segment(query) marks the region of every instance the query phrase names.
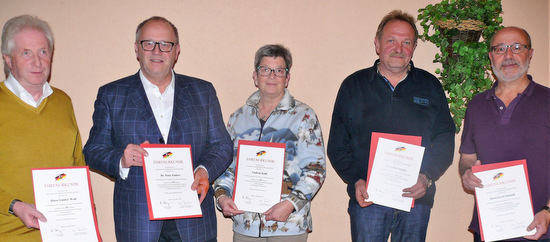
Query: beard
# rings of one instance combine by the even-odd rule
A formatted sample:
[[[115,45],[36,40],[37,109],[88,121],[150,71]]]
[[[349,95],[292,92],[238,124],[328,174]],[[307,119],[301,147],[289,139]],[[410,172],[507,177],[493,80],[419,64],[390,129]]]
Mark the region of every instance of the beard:
[[[498,66],[496,66],[492,63],[491,67],[495,76],[496,76],[498,81],[505,82],[510,82],[519,78],[527,74],[528,68],[529,70],[530,60],[526,60],[526,62],[522,64],[519,62],[515,60],[506,60]],[[502,70],[502,66],[505,65],[511,65],[509,64],[514,64],[518,65],[518,68],[517,72],[513,73],[506,73]]]

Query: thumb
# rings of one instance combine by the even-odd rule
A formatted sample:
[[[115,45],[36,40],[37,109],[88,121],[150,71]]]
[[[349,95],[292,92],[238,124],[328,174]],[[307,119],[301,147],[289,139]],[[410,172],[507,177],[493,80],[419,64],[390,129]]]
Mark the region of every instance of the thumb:
[[[265,215],[270,215],[272,213],[273,207],[269,208],[266,212],[262,213]]]
[[[191,188],[194,192],[198,187],[199,183],[199,182],[200,181],[196,180],[192,183]]]
[[[35,210],[33,214],[36,218],[42,222],[47,222],[47,221],[46,217],[40,212],[41,211]]]
[[[527,231],[531,231],[536,228],[536,223],[534,221],[527,227]]]
[[[197,188],[199,189],[198,192],[200,195],[203,189],[206,193],[207,192],[209,188],[208,185],[208,179],[206,178],[201,178],[199,181],[198,187]]]
[[[481,165],[481,161],[480,160],[476,160],[476,163],[475,161],[474,166],[476,166]]]

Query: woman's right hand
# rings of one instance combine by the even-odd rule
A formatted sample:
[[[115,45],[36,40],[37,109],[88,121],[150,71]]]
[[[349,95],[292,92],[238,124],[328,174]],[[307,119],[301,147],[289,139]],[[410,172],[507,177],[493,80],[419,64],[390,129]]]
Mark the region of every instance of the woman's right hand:
[[[238,214],[241,214],[245,212],[246,211],[239,210],[233,200],[227,196],[222,196],[218,198],[218,202],[222,210],[223,215],[226,217],[232,217]]]

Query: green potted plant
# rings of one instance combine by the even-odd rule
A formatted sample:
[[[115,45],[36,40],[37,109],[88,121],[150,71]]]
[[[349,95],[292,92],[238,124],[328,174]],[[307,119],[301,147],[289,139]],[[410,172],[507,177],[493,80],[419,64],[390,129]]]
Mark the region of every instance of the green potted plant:
[[[419,36],[421,40],[433,43],[438,47],[440,52],[435,55],[434,63],[440,63],[443,67],[435,69],[435,73],[439,75],[444,89],[448,94],[449,107],[456,126],[456,132],[459,132],[465,112],[467,103],[477,94],[491,87],[493,82],[490,70],[491,68],[488,54],[490,47],[488,41],[495,32],[501,28],[502,19],[500,15],[502,11],[501,0],[444,0],[434,5],[430,4],[419,10],[418,20],[423,28],[423,33]],[[479,42],[479,37],[483,37],[483,41]]]

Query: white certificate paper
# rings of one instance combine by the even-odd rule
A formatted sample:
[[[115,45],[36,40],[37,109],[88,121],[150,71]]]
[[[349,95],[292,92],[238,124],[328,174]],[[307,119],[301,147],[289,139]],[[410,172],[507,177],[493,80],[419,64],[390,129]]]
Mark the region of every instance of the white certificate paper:
[[[527,169],[525,160],[518,160],[516,161],[504,162],[477,166],[473,166],[472,170],[476,177],[482,180],[483,188],[475,188],[475,194],[480,226],[482,240],[489,241],[501,240],[529,235],[535,233],[535,231],[527,232],[527,228],[534,218],[529,185]]]
[[[392,140],[383,138],[379,138],[371,169],[368,176],[367,191],[369,197],[368,201],[381,205],[409,212],[414,200],[408,197],[402,197],[403,189],[413,186],[417,183],[424,152],[424,147],[407,143]]]
[[[238,209],[246,211],[261,213],[265,212],[274,205],[280,202],[281,196],[283,176],[285,160],[285,144],[279,143],[239,140],[238,149],[233,199]]]
[[[148,156],[143,158],[143,167],[150,220],[160,220],[182,218],[202,217],[202,213],[198,197],[197,192],[191,190],[191,186],[194,181],[194,171],[192,162],[191,149],[191,145],[140,144],[148,152]]]
[[[87,166],[85,167],[72,167],[54,168],[32,169],[32,174],[36,209],[42,213],[46,218],[47,222],[39,222],[42,241],[77,241],[81,242],[96,241],[101,241],[97,224],[97,220],[93,204],[93,197],[90,184],[89,170]]]

